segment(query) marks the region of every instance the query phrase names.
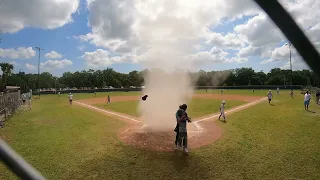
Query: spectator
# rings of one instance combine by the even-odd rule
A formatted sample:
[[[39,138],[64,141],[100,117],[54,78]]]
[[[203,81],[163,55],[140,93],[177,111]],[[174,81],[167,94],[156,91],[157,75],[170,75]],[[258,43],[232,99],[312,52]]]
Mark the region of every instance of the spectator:
[[[318,90],[316,94],[316,102],[319,106],[320,104],[320,90]]]
[[[311,95],[308,90],[305,94],[304,101],[305,110],[308,111],[309,103],[310,103]]]

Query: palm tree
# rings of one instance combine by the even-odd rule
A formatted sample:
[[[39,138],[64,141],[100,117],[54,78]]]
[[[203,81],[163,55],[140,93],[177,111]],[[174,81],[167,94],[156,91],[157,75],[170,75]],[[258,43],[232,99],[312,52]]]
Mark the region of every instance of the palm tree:
[[[7,80],[8,76],[10,76],[14,67],[13,66],[12,64],[6,63],[0,63],[0,66],[3,73],[2,76],[2,81],[5,86],[7,85]]]

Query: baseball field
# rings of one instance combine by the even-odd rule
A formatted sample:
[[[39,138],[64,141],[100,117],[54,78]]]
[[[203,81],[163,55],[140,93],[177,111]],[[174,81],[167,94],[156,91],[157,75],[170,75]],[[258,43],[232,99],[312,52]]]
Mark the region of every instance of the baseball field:
[[[186,155],[180,151],[173,151],[175,131],[163,133],[143,133],[138,130],[143,126],[138,108],[142,96],[141,92],[120,92],[89,94],[74,94],[72,106],[68,104],[67,94],[57,95],[44,95],[39,99],[33,99],[32,110],[14,115],[0,131],[0,136],[15,150],[48,179],[176,179],[320,179],[320,107],[312,100],[308,111],[304,111],[303,102],[304,97],[296,90],[294,100],[289,95],[289,91],[281,91],[280,95],[273,91],[274,97],[270,106],[266,98],[267,90],[256,90],[253,94],[252,90],[225,90],[222,95],[219,90],[209,90],[207,91],[196,91],[188,103],[188,113],[194,122],[188,124],[188,137],[190,152]],[[15,175],[4,166],[0,164],[0,179],[16,179]],[[226,123],[217,120],[219,115],[219,108],[222,100],[226,100]],[[107,95],[111,96],[111,104],[107,105]],[[173,119],[176,112],[172,112]]]

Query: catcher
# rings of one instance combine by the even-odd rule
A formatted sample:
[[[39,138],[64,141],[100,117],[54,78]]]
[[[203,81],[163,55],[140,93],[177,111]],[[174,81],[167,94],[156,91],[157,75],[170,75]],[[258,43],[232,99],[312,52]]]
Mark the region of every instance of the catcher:
[[[187,106],[188,105],[184,104],[180,106],[179,105],[179,109],[176,113],[176,117],[177,123],[175,130],[176,134],[175,149],[177,149],[181,148],[182,143],[183,145],[183,149],[185,153],[188,153],[187,144],[187,122],[191,123],[191,119],[188,115],[186,111],[187,110]]]

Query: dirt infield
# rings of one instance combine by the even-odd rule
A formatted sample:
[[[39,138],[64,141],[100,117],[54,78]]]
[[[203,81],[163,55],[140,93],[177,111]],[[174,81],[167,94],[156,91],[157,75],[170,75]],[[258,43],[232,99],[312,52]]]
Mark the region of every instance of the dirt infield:
[[[122,129],[118,132],[118,136],[121,141],[125,143],[136,147],[140,149],[144,149],[156,151],[167,151],[165,152],[173,151],[175,136],[175,132],[173,131],[174,127],[173,126],[172,131],[166,132],[145,132],[140,124],[137,124],[132,126],[128,126]],[[222,133],[222,129],[213,121],[206,121],[201,124],[206,128],[201,128],[201,130],[197,129],[194,124],[188,124],[188,148],[191,149],[199,148],[199,147],[210,144],[217,140],[221,137]]]
[[[126,144],[134,146],[140,149],[146,149],[156,151],[173,151],[175,135],[174,126],[171,131],[165,132],[156,132],[144,131],[143,124],[140,119],[124,114],[101,109],[90,105],[91,104],[97,104],[106,103],[106,98],[94,98],[79,101],[75,101],[76,104],[95,110],[128,123],[128,125],[118,131],[118,138]],[[188,143],[189,149],[193,149],[198,148],[202,146],[210,144],[217,140],[221,137],[223,132],[221,128],[217,125],[215,121],[219,114],[214,114],[201,118],[199,118],[188,124]],[[235,95],[197,94],[193,96],[196,98],[209,98],[216,99],[235,100],[239,100],[244,101],[249,103],[228,110],[224,113],[228,114],[236,112],[252,106],[265,100],[265,98],[261,99],[261,97],[239,96]],[[112,102],[123,101],[138,100],[142,97],[136,96],[116,96],[111,98]]]

